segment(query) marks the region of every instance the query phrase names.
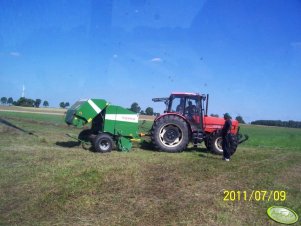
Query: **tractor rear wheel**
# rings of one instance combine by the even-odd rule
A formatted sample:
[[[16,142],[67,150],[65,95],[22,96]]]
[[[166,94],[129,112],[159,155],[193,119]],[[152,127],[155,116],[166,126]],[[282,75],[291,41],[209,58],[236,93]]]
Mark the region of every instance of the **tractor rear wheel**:
[[[211,152],[215,154],[221,155],[223,154],[222,143],[222,139],[221,130],[216,130],[216,131],[212,133],[209,137],[207,144],[208,145],[207,147]],[[231,134],[230,137],[230,153],[232,156],[235,152],[237,148],[238,144],[237,138],[235,135]]]
[[[95,151],[103,153],[110,152],[112,150],[114,143],[114,142],[111,136],[105,133],[100,133],[102,134],[97,135],[94,140],[93,144]]]
[[[151,138],[154,145],[156,149],[163,151],[172,153],[176,152],[180,152],[184,150],[187,146],[189,141],[189,133],[187,123],[180,117],[176,115],[166,115],[155,121],[152,127]]]
[[[237,136],[236,136],[232,134],[230,134],[230,154],[233,155],[235,153],[238,146],[238,140]]]

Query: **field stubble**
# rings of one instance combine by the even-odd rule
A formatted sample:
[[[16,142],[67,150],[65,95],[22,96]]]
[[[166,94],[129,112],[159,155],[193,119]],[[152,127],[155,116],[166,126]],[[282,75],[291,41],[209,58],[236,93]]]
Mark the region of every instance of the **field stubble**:
[[[300,130],[296,132],[288,147],[283,147],[281,132],[265,128],[266,132],[260,130],[260,136],[256,135],[258,127],[243,127],[244,131],[252,134],[251,139],[257,139],[257,144],[253,141],[240,146],[230,163],[222,162],[220,157],[206,152],[204,148],[198,149],[191,147],[185,152],[177,154],[170,154],[141,149],[138,144],[130,153],[113,152],[108,154],[97,154],[83,149],[64,134],[69,133],[77,134],[79,130],[65,126],[59,117],[50,121],[32,118],[5,115],[1,116],[8,124],[0,123],[0,224],[61,224],[128,225],[277,225],[266,216],[266,209],[273,204],[284,205],[294,209],[297,213],[301,214],[301,186],[301,149],[295,138],[300,139]],[[286,190],[288,199],[283,203],[272,201],[243,201],[223,202],[224,190],[262,190]],[[262,143],[262,134],[269,137],[272,131],[277,135],[273,142]]]

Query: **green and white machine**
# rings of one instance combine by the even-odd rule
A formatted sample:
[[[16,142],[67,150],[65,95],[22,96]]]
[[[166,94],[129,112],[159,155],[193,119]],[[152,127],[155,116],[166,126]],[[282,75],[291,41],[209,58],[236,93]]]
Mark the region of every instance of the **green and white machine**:
[[[121,107],[109,104],[106,100],[100,99],[90,99],[86,100],[79,100],[67,110],[65,120],[68,125],[73,125],[78,127],[82,127],[91,122],[91,128],[84,130],[79,134],[78,139],[82,142],[91,142],[95,151],[102,152],[109,152],[116,147],[121,151],[129,151],[132,146],[132,141],[139,140],[138,127],[138,116],[136,113]]]

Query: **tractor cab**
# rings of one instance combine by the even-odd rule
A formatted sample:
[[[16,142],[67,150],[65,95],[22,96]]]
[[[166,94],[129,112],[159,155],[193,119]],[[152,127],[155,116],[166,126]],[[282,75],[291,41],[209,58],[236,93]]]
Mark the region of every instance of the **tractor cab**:
[[[167,98],[155,98],[152,100],[156,102],[160,101],[164,101],[166,105],[166,109],[163,113],[169,113],[178,114],[185,118],[185,119],[190,122],[192,127],[196,127],[195,129],[197,128],[202,129],[202,117],[207,114],[207,109],[205,112],[205,108],[204,106],[205,102],[207,99],[206,95],[201,95],[197,93],[190,93],[184,92],[182,93],[173,93]]]
[[[194,124],[200,124],[201,122],[201,116],[204,115],[204,109],[203,105],[205,100],[206,100],[206,96],[193,93],[172,93],[170,97],[169,98],[169,102],[167,108],[166,113],[177,113],[183,116],[189,121]]]

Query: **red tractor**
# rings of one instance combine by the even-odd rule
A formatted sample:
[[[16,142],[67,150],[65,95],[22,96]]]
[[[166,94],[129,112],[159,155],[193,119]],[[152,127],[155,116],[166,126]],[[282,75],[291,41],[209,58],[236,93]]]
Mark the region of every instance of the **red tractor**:
[[[151,130],[152,143],[154,144],[156,149],[167,152],[180,152],[187,148],[188,144],[191,140],[196,148],[199,143],[204,141],[206,148],[213,153],[221,155],[223,153],[222,144],[221,130],[225,121],[223,118],[212,117],[207,115],[208,109],[208,95],[201,95],[197,93],[173,93],[167,98],[154,98],[153,102],[165,102],[166,108],[163,115],[158,116],[155,120]],[[239,144],[247,140],[249,136],[239,134],[239,124],[237,120],[232,120],[231,138],[230,145],[230,151],[233,155]]]

